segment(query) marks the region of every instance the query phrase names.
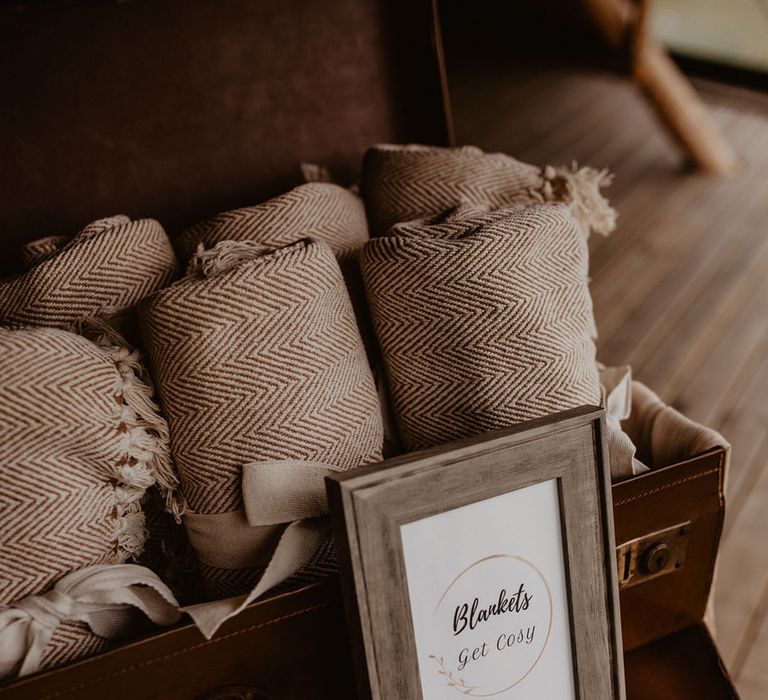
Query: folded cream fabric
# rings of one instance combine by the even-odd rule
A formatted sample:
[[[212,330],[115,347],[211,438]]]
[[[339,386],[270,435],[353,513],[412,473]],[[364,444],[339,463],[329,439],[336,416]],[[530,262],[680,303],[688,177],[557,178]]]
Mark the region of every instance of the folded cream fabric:
[[[662,401],[654,392],[638,381],[633,381],[632,386],[632,412],[623,425],[636,446],[639,454],[643,460],[651,469],[667,466],[701,454],[715,448],[722,447],[730,452],[730,446],[726,439],[716,431],[693,421]]]
[[[561,202],[567,204],[585,232],[608,234],[615,228],[616,213],[600,193],[600,188],[610,183],[611,177],[607,172],[586,168],[549,166],[542,168],[524,163],[502,153],[485,153],[477,147],[443,148],[418,145],[398,145],[382,144],[370,148],[363,159],[362,188],[372,235],[383,235],[395,223],[434,216],[463,203],[486,205],[493,208],[549,202]]]
[[[252,588],[271,559],[291,514],[280,523],[254,525],[243,508],[242,475],[245,464],[289,459],[328,464],[337,469],[346,469],[381,458],[382,421],[374,384],[342,275],[331,249],[322,242],[303,240],[276,250],[251,241],[225,241],[193,257],[186,277],[144,301],[140,308],[142,331],[152,371],[171,430],[171,446],[188,509],[184,521],[201,563],[204,579],[211,597],[239,594]]]
[[[23,253],[28,269],[20,275],[0,282],[0,324],[15,326],[36,326],[59,327],[83,317],[120,314],[136,304],[144,297],[169,283],[176,273],[176,260],[172,246],[161,225],[150,219],[132,221],[126,216],[114,216],[91,223],[72,238],[56,236],[34,241],[26,246]]]
[[[602,403],[606,412],[607,439],[612,482],[615,483],[645,472],[649,469],[636,458],[636,448],[629,436],[623,429],[621,423],[630,417],[632,406],[632,375],[630,366],[607,367],[598,363],[602,393]]]
[[[64,576],[47,592],[21,599],[10,605],[0,607],[0,678],[29,675],[41,668],[49,668],[102,651],[125,635],[136,612],[140,611],[156,624],[171,625],[180,618],[178,604],[167,586],[151,571],[143,567],[128,564],[106,565],[102,564],[83,568]]]
[[[151,390],[142,377],[136,353],[116,343],[110,329],[88,328],[93,340],[65,330],[44,328],[10,330],[0,328],[0,572],[0,607],[46,592],[55,582],[74,571],[90,565],[121,563],[140,554],[145,536],[141,500],[148,488],[159,481],[171,504],[175,485],[169,461],[167,425],[151,401]],[[101,649],[104,643],[74,621],[60,627],[42,651],[44,665],[60,663]]]
[[[411,450],[507,426],[576,406],[600,403],[600,388],[595,359],[593,310],[587,284],[587,243],[569,209],[562,205],[542,205],[526,208],[484,211],[464,206],[442,219],[396,225],[387,236],[370,240],[361,254],[361,264],[375,328],[384,358],[401,435]]]

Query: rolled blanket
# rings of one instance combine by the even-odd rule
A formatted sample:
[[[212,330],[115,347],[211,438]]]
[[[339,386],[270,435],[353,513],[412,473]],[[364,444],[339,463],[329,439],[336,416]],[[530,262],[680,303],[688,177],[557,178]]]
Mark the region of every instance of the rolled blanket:
[[[27,245],[23,251],[28,270],[20,275],[0,282],[0,325],[61,327],[82,317],[119,314],[136,305],[143,297],[168,284],[176,274],[176,261],[172,246],[161,225],[150,219],[132,221],[123,215],[94,221],[72,238],[57,236],[45,238]]]
[[[145,537],[141,500],[149,486],[161,482],[170,500],[175,485],[169,462],[167,426],[151,400],[151,391],[142,377],[135,352],[113,343],[112,335],[94,335],[94,341],[68,331],[45,328],[12,330],[0,328],[0,572],[0,607],[43,592],[64,575],[88,565],[121,563],[140,554]],[[101,642],[77,627],[64,627],[54,637],[45,655],[53,664],[100,648]]]
[[[281,247],[308,237],[326,243],[336,256],[346,283],[371,367],[381,394],[381,403],[387,417],[385,441],[387,454],[399,452],[399,438],[393,430],[393,421],[389,418],[390,407],[380,366],[380,358],[368,311],[358,260],[359,250],[369,238],[365,210],[362,200],[351,190],[326,182],[308,182],[261,204],[221,213],[192,227],[180,235],[174,242],[181,259],[186,261],[201,247],[206,249],[225,241],[251,241],[270,247]]]
[[[477,147],[441,148],[417,145],[402,146],[383,144],[372,147],[365,155],[362,176],[362,189],[372,235],[383,235],[395,223],[436,216],[464,202],[494,208],[550,202],[561,202],[567,204],[587,235],[591,231],[605,235],[614,230],[616,214],[600,193],[600,188],[610,183],[612,177],[606,172],[588,168],[547,166],[542,168],[524,163],[502,153],[485,153]]]
[[[180,235],[174,242],[182,260],[186,262],[201,248],[205,250],[225,241],[250,241],[272,248],[280,247],[308,238],[324,242],[336,255],[345,278],[361,332],[373,364],[375,354],[373,334],[367,312],[364,292],[357,259],[358,251],[369,238],[365,210],[362,200],[348,189],[327,182],[310,182],[299,186],[284,194],[257,205],[221,213],[192,227]]]
[[[322,182],[311,182],[296,187],[288,192],[260,204],[225,212],[197,224],[178,236],[173,242],[183,263],[187,262],[196,252],[201,244],[207,249],[222,241],[231,240],[237,241],[250,240],[272,247],[280,247],[308,237],[325,242],[340,259],[359,249],[369,238],[364,206],[361,199],[351,191],[334,184]]]
[[[303,240],[276,250],[249,241],[220,243],[193,258],[186,277],[144,301],[140,308],[142,331],[152,371],[171,430],[171,444],[188,510],[184,521],[199,558],[205,583],[211,596],[234,595],[252,588],[270,559],[285,526],[251,527],[246,516],[242,492],[242,470],[247,463],[292,460],[321,462],[343,470],[381,458],[382,422],[374,384],[341,272],[331,250],[321,242]]]
[[[25,269],[29,269],[55,254],[71,240],[69,236],[50,236],[32,241],[24,245],[22,249],[22,257]],[[117,219],[121,217],[113,217]]]
[[[521,209],[504,209],[491,212],[462,207],[444,219],[395,225],[388,236],[372,239],[361,253],[361,264],[374,324],[384,358],[401,434],[409,449],[425,447],[503,427],[584,404],[599,405],[601,394],[595,359],[593,310],[587,283],[588,254],[586,241],[568,208],[562,205],[543,205]]]

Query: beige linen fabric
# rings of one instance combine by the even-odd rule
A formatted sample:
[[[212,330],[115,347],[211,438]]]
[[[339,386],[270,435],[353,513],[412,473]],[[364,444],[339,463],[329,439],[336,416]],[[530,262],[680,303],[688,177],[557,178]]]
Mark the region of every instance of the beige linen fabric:
[[[381,346],[402,438],[411,450],[507,426],[583,404],[599,404],[600,388],[595,359],[593,312],[587,284],[587,244],[568,208],[562,205],[543,205],[530,208],[482,211],[465,206],[443,219],[396,225],[386,237],[372,239],[362,251],[361,264],[377,336]]]
[[[0,607],[0,678],[26,675],[105,650],[112,642],[123,638],[130,629],[135,613],[140,611],[156,624],[169,625],[177,622],[180,616],[178,603],[168,587],[149,569],[131,564],[104,564],[81,568],[63,577],[47,592],[17,600],[10,605]]]
[[[161,225],[150,219],[132,221],[123,215],[94,221],[72,238],[50,237],[27,245],[23,253],[29,269],[20,275],[0,282],[0,324],[15,326],[30,325],[34,326],[61,327],[80,318],[125,312],[144,297],[169,283],[176,274],[176,260],[172,246]]]
[[[602,404],[605,408],[606,414],[607,440],[612,482],[616,483],[648,471],[648,467],[636,458],[636,448],[629,436],[623,429],[621,423],[630,417],[632,406],[632,377],[631,368],[627,365],[616,367],[606,367],[598,363],[602,394]]]
[[[477,147],[442,148],[419,145],[401,145],[381,144],[370,148],[363,159],[362,188],[372,235],[382,235],[396,223],[438,215],[465,202],[495,208],[551,202],[566,203],[586,233],[594,232],[606,235],[614,229],[616,214],[600,193],[600,188],[610,183],[611,177],[607,172],[586,168],[549,166],[542,168],[524,163],[502,153],[485,153]]]
[[[727,440],[716,431],[693,421],[662,401],[653,391],[638,381],[633,381],[632,386],[632,410],[630,416],[623,424],[626,431],[637,447],[638,454],[651,469],[667,466],[701,454],[717,447],[723,447],[730,451],[730,446]]]
[[[142,331],[156,385],[170,425],[172,452],[180,475],[182,491],[190,510],[186,519],[193,546],[201,528],[191,526],[205,516],[216,516],[223,524],[219,531],[223,542],[240,538],[242,557],[228,568],[201,557],[202,573],[211,595],[232,595],[250,589],[267,563],[284,526],[276,525],[269,530],[249,526],[242,508],[241,473],[248,462],[287,459],[318,461],[346,469],[381,458],[382,421],[374,384],[341,272],[331,250],[321,242],[304,240],[275,250],[250,241],[225,241],[194,257],[186,277],[144,301],[140,308]]]
[[[140,554],[145,537],[141,499],[149,487],[159,481],[170,498],[174,485],[169,462],[167,426],[150,399],[151,391],[141,375],[136,353],[115,344],[109,335],[93,336],[98,343],[66,330],[46,328],[9,330],[0,328],[0,572],[0,606],[42,593],[63,576],[84,566],[123,562]],[[45,651],[43,664],[63,662],[102,647],[100,642],[74,624],[61,627]]]

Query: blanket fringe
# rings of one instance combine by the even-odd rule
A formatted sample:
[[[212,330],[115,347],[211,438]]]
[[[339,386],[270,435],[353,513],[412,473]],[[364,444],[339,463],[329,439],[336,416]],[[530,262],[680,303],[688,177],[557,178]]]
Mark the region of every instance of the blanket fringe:
[[[617,212],[610,206],[608,201],[600,192],[601,188],[611,184],[614,176],[607,169],[599,170],[589,167],[580,167],[575,161],[569,166],[547,166],[541,169],[542,185],[531,193],[542,202],[561,201],[567,204],[587,234],[594,232],[607,237],[616,227]]]
[[[275,248],[249,240],[238,241],[229,240],[218,243],[211,248],[206,250],[201,242],[196,253],[191,259],[187,268],[187,275],[192,275],[202,279],[217,276],[237,267],[242,263],[259,258],[273,251]]]
[[[185,506],[179,488],[179,483],[170,454],[168,425],[153,397],[154,390],[138,352],[128,346],[118,332],[101,318],[84,318],[75,323],[75,330],[99,346],[113,361],[120,377],[116,387],[116,400],[120,406],[120,424],[118,429],[123,433],[124,457],[115,469],[115,498],[118,539],[118,548],[128,556],[134,557],[141,553],[145,534],[140,501],[149,487],[156,484],[164,500],[166,509],[180,523]]]

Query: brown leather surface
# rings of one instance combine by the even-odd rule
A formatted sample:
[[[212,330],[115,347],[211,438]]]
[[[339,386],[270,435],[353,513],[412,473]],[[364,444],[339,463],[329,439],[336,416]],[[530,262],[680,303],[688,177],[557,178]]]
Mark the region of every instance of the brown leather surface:
[[[628,651],[701,621],[707,604],[724,515],[723,481],[724,469],[724,450],[717,450],[678,464],[655,470],[613,486],[615,532],[617,545],[647,534],[691,520],[686,564],[679,570],[621,591],[620,600],[624,649]]]
[[[223,687],[239,687],[263,693],[261,697],[300,700],[354,697],[352,671],[338,581],[333,579],[320,584],[314,584],[297,591],[272,598],[249,608],[235,619],[226,623],[212,641],[206,641],[192,624],[123,647],[96,658],[0,687],[0,700],[52,700],[87,699],[134,700],[147,697],[161,697],[165,700],[190,700],[199,696],[221,696]]]
[[[18,266],[18,245],[35,237],[74,233],[91,220],[119,213],[158,219],[171,234],[221,210],[257,203],[299,182],[301,160],[325,164],[341,180],[354,181],[365,148],[377,141],[447,142],[446,114],[433,38],[432,3],[428,0],[148,0],[69,0],[53,2],[0,3],[0,164],[0,242],[0,275]]]
[[[625,654],[625,670],[627,693],[627,700],[738,700],[738,695],[727,674],[711,638],[704,625],[698,624]]]

